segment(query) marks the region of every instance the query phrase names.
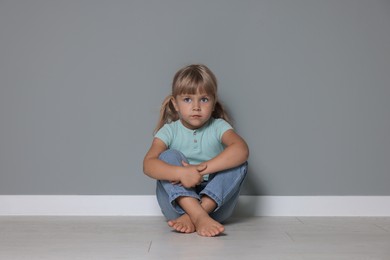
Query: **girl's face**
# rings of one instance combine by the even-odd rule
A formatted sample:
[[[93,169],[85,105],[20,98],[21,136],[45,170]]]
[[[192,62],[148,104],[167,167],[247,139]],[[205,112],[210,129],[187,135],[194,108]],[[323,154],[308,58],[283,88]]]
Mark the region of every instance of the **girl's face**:
[[[211,116],[214,109],[215,101],[212,96],[202,93],[197,92],[196,94],[180,94],[173,98],[173,103],[175,108],[179,115],[181,121],[184,126],[190,129],[196,129],[200,128],[207,123]]]

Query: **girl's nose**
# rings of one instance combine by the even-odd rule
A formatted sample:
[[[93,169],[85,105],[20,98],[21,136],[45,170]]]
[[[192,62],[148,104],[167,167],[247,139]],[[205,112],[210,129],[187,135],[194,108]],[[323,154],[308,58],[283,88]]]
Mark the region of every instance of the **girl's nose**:
[[[195,101],[194,103],[193,101],[193,110],[195,111],[199,111],[200,109],[200,107],[199,102]]]

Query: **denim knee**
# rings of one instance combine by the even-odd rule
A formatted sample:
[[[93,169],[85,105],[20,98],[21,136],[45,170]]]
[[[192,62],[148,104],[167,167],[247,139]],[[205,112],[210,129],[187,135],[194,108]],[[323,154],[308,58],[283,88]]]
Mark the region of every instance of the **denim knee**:
[[[177,150],[173,149],[170,149],[166,150],[159,155],[159,159],[169,164],[178,166],[182,166],[182,161],[189,163],[188,162],[188,161],[184,154]]]

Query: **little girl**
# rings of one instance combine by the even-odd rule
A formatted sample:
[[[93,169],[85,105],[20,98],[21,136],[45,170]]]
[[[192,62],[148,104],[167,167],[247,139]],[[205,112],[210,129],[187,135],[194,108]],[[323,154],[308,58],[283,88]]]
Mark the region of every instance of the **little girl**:
[[[217,97],[217,80],[213,73],[204,65],[190,65],[179,70],[174,77],[172,87],[172,94],[167,97],[163,103],[158,124],[155,130],[155,135],[151,146],[144,159],[143,165],[145,174],[157,180],[156,196],[163,214],[167,218],[169,226],[178,232],[187,233],[197,232],[201,236],[216,236],[224,232],[224,227],[221,223],[230,217],[237,202],[241,186],[247,172],[247,162],[249,151],[246,142],[234,131],[222,106]]]

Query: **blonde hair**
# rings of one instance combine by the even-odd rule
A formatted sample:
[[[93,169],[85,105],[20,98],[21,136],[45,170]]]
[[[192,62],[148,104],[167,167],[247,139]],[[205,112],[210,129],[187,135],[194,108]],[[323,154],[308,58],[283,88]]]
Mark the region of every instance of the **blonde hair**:
[[[172,84],[172,93],[164,99],[161,107],[159,120],[154,132],[155,133],[165,124],[178,120],[179,116],[173,104],[172,99],[181,94],[188,94],[205,93],[211,96],[215,102],[214,110],[212,114],[212,118],[219,118],[223,119],[231,124],[229,117],[223,106],[217,97],[217,79],[211,70],[206,66],[202,64],[193,64],[180,69],[174,76]]]

